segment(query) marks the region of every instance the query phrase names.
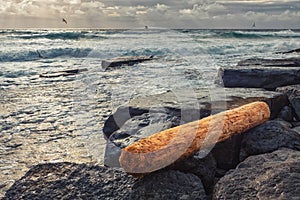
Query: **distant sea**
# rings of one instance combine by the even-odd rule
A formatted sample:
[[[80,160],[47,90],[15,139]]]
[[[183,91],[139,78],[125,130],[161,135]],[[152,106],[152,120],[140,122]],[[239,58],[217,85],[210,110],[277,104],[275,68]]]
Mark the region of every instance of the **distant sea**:
[[[291,57],[295,54],[275,54],[275,52],[284,51],[300,48],[300,30],[186,30],[154,29],[150,28],[146,30],[140,29],[116,30],[91,30],[87,29],[45,30],[36,29],[28,30],[0,30],[0,170],[0,179],[5,183],[3,187],[7,189],[12,180],[19,178],[26,171],[29,166],[42,162],[51,161],[73,161],[100,160],[104,150],[105,142],[101,141],[97,144],[97,139],[90,136],[101,135],[101,130],[104,122],[112,111],[136,96],[142,96],[159,93],[177,88],[213,87],[217,69],[222,66],[235,66],[238,61],[249,58],[270,58]],[[125,56],[145,56],[153,56],[157,59],[132,66],[127,66],[111,69],[102,69],[101,64],[102,60]],[[88,69],[76,75],[48,78],[39,77],[39,74],[60,71],[70,69]],[[85,154],[74,149],[82,149],[85,145],[89,153]],[[74,138],[81,138],[74,143]]]

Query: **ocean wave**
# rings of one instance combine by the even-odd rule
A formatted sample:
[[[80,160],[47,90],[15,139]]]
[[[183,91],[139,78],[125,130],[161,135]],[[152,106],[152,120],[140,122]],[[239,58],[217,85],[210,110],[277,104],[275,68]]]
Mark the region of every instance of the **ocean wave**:
[[[0,72],[0,77],[11,78],[18,78],[26,76],[32,76],[37,74],[38,73],[34,71],[30,71],[20,70],[18,71],[12,71],[4,72]]]
[[[217,36],[224,38],[243,38],[247,39],[247,38],[251,39],[266,38],[300,38],[300,34],[299,32],[295,32],[291,30],[287,30],[289,31],[228,31],[216,32]]]
[[[72,57],[74,58],[87,57],[92,50],[91,48],[53,48],[55,49],[42,50],[38,51],[38,50],[27,51],[11,52],[0,52],[0,62],[18,62],[29,61],[33,61],[41,59],[51,59],[59,57]]]
[[[38,32],[25,31],[21,32],[14,32],[8,36],[12,38],[27,39],[47,39],[54,40],[58,39],[65,40],[70,40],[89,39],[107,39],[107,37],[106,37],[100,33],[95,33],[87,31],[76,31],[56,32]]]
[[[271,38],[300,38],[300,33],[299,31],[287,30],[275,30],[277,31],[271,30],[181,30],[182,33],[188,34],[194,38],[199,39],[207,39],[211,38],[228,39],[232,38],[243,39],[250,39]]]

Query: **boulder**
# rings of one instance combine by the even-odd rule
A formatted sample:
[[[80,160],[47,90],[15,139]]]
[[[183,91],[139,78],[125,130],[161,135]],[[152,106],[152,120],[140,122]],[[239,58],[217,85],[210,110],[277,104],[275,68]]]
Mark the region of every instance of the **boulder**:
[[[287,122],[278,120],[272,120],[274,121],[269,121],[257,127],[250,130],[243,135],[242,144],[241,142],[240,159],[241,161],[250,156],[260,154],[271,152],[276,150],[282,147],[291,148],[291,149],[300,150],[300,136],[298,133],[291,129],[291,125]]]
[[[298,132],[299,136],[300,134],[300,126],[296,126],[298,127],[294,127],[293,130],[297,132]]]
[[[277,88],[276,91],[285,93],[285,95],[286,93],[291,104],[296,115],[297,120],[300,121],[300,84],[298,85],[294,85],[283,87]]]
[[[294,119],[293,111],[291,107],[292,106],[284,106],[280,112],[278,116],[278,118],[280,118],[284,120],[285,121],[292,122]]]
[[[99,166],[95,166],[83,164],[65,163],[56,163],[54,164],[42,164],[35,166],[31,169],[6,192],[4,200],[13,199],[129,199],[130,191],[135,179],[120,171]]]
[[[201,180],[196,176],[192,174],[187,174],[177,171],[169,170],[171,171],[161,171],[150,175],[143,178],[135,183],[132,188],[132,192],[129,199],[136,200],[156,200],[167,199],[190,200],[202,200],[207,199]]]
[[[285,67],[300,67],[300,58],[295,57],[297,58],[292,58],[274,59],[268,59],[256,58],[252,58],[244,60],[238,62],[237,66],[253,66],[257,65],[264,66],[268,66]],[[297,51],[295,50],[294,50],[295,52]],[[292,51],[291,52],[292,54]]]
[[[218,181],[214,189],[213,199],[243,199],[247,200],[258,199],[297,199],[300,195],[300,158],[300,152],[288,149],[281,149],[271,153],[249,157],[243,162],[238,165],[236,169],[230,171]]]
[[[215,145],[215,146],[211,151],[217,163],[217,165],[218,169],[222,169],[227,170],[235,168],[240,161],[239,158],[240,149],[241,145],[242,135],[235,135],[224,141]]]
[[[197,154],[189,157],[183,160],[177,162],[167,168],[168,169],[177,170],[186,173],[190,173],[195,175],[201,179],[205,189],[207,195],[211,193],[214,186],[214,181],[216,173],[217,167],[216,162],[214,158],[210,152],[206,157],[202,158],[202,156]]]
[[[107,142],[104,162],[106,166],[115,167],[120,167],[119,158],[121,153],[121,149],[127,146],[140,139],[148,136],[155,133],[172,127],[178,125],[177,119],[181,118],[175,115],[177,114],[164,113],[158,112],[145,113],[141,115],[135,116],[126,121],[122,127],[118,130],[111,134]]]
[[[300,67],[273,67],[267,66],[269,67],[258,65],[252,65],[250,66],[237,66],[223,67],[219,69],[219,73],[218,79],[222,81],[225,87],[233,87],[256,88],[263,88],[271,90],[275,90],[278,87],[296,84],[300,84]]]
[[[138,63],[147,61],[152,60],[155,58],[152,56],[128,56],[126,57],[120,57],[109,60],[103,60],[101,64],[103,69],[106,69],[112,67],[116,67],[124,65],[133,65]]]

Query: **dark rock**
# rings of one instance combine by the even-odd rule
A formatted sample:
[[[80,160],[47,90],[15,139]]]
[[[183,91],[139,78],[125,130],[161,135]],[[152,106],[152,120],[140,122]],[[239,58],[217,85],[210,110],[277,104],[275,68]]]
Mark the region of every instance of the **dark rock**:
[[[133,117],[125,122],[121,128],[113,133],[109,138],[107,142],[105,154],[105,165],[112,167],[120,167],[119,161],[119,157],[121,153],[121,149],[125,147],[142,138],[144,138],[157,132],[170,128],[179,124],[176,120],[181,118],[176,116],[176,114],[165,113],[155,112],[145,113],[141,115]]]
[[[280,54],[285,54],[296,53],[300,53],[300,48],[298,49],[294,49],[289,51],[277,52],[275,53]]]
[[[124,65],[133,65],[138,63],[147,61],[152,60],[155,58],[152,56],[130,56],[126,57],[122,57],[116,58],[109,60],[103,60],[101,64],[104,70],[110,67],[116,67]]]
[[[53,78],[63,76],[69,76],[77,74],[88,70],[89,69],[84,68],[82,69],[73,69],[60,71],[54,72],[49,72],[41,74],[40,73],[40,77],[47,78]]]
[[[287,122],[283,121],[277,121],[269,121],[261,125],[250,130],[243,135],[243,139],[241,144],[240,159],[241,161],[248,157],[248,156],[266,153],[274,151],[282,147],[291,148],[291,149],[300,150],[300,135],[296,132],[291,129],[291,125]]]
[[[201,179],[205,189],[206,193],[209,194],[211,193],[214,186],[214,182],[217,166],[216,167],[216,162],[212,154],[209,154],[203,158],[199,157],[199,155],[197,155],[191,156],[183,160],[179,161],[168,167],[168,169],[177,170],[178,170],[185,173],[191,173],[195,175]]]
[[[92,166],[84,164],[64,163],[57,163],[53,164],[43,164],[35,166],[23,176],[20,180],[16,181],[12,187],[6,192],[4,199],[71,199],[128,199],[130,193],[130,189],[135,179],[122,172],[116,170],[98,166]]]
[[[251,58],[249,59],[243,60],[237,63],[239,64],[236,65],[241,66],[255,66],[253,65],[268,66],[285,67],[300,67],[300,58],[293,58],[275,59],[269,59],[255,58]]]
[[[245,199],[249,200],[256,199],[298,199],[300,192],[300,152],[288,149],[282,149],[271,153],[249,157],[244,162],[240,163],[235,170],[230,170],[224,177],[219,180],[214,189],[213,199]]]
[[[294,131],[298,132],[299,136],[300,134],[300,126],[296,127],[293,128]]]
[[[296,84],[300,84],[300,67],[276,67],[254,66],[234,66],[232,67],[225,67],[219,69],[219,80],[222,80],[225,87],[233,87],[256,88],[263,88],[267,89],[274,90],[278,87]]]
[[[291,122],[292,126],[295,127],[296,127],[300,126],[300,121],[296,122]]]
[[[284,106],[280,112],[278,116],[278,118],[280,118],[286,121],[291,122],[292,122],[294,118],[293,116],[293,112],[291,107],[289,106]]]
[[[218,144],[213,148],[212,153],[215,159],[216,159],[217,165],[218,168],[228,170],[236,167],[240,160],[239,159],[240,148],[241,146],[242,135],[236,135]]]
[[[111,134],[123,126],[126,121],[135,116],[141,115],[150,111],[146,109],[141,109],[137,107],[135,108],[133,108],[125,106],[122,106],[118,108],[117,109],[111,116],[110,114],[109,118],[105,121],[104,125],[103,132],[107,138],[109,138]]]
[[[287,94],[289,100],[292,106],[295,113],[296,113],[296,117],[299,122],[300,120],[300,85],[293,85],[289,86],[278,88],[276,90],[283,93]]]
[[[207,198],[201,180],[196,176],[192,174],[186,174],[178,171],[174,171],[163,171],[155,173],[145,177],[134,184],[132,190],[131,194],[130,199],[137,200],[157,200],[167,199],[190,200],[202,200]]]
[[[112,134],[109,139],[119,147],[123,148],[142,138],[148,137],[149,136],[153,134],[170,128],[175,126],[179,124],[179,122],[177,122],[178,116],[170,114],[171,113],[163,113],[155,112],[157,113],[150,112],[152,113],[145,113],[139,116],[135,116],[125,122],[123,126]]]
[[[263,89],[247,88],[212,88],[210,89],[199,89],[192,91],[171,91],[156,95],[144,97],[140,97],[133,99],[126,105],[119,107],[106,121],[104,125],[103,131],[106,137],[109,138],[111,134],[121,128],[125,122],[135,116],[143,115],[145,113],[165,113],[168,118],[176,117],[170,121],[172,121],[172,126],[178,125],[199,119],[225,110],[234,108],[256,101],[266,101],[270,106],[272,118],[276,118],[283,106],[288,105],[288,101],[286,95],[276,92],[267,91]],[[122,129],[133,134],[134,131]]]

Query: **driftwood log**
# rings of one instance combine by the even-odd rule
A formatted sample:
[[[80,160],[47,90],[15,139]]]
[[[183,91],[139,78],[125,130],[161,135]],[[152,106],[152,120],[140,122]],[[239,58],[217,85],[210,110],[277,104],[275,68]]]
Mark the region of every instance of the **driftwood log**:
[[[264,102],[254,102],[234,109],[223,112],[192,122],[160,132],[138,141],[130,145],[122,150],[119,160],[121,165],[126,172],[135,176],[140,176],[163,168],[179,160],[194,154],[200,150],[210,149],[217,143],[223,141],[236,134],[242,133],[266,121],[270,118],[270,113],[269,106]]]

